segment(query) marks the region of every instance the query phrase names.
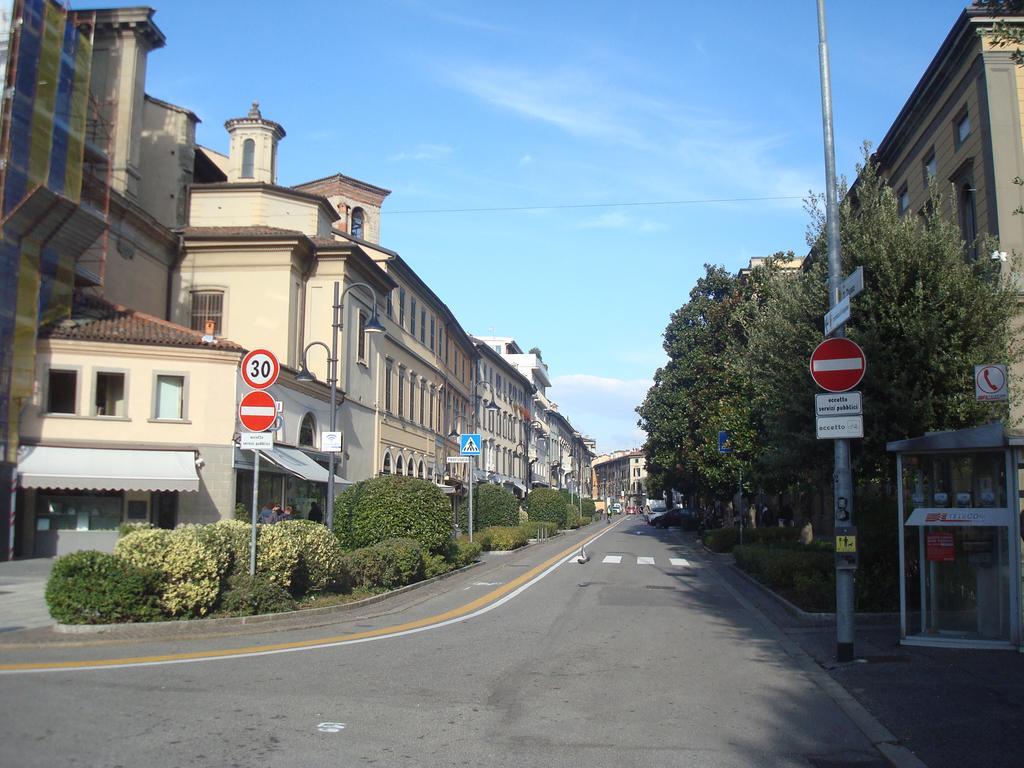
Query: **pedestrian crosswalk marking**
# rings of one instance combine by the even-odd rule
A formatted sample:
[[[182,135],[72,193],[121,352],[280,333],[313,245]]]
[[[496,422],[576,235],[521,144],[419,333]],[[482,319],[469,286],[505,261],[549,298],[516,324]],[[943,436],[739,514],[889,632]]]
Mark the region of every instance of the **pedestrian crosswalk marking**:
[[[637,557],[637,565],[654,565],[656,560],[652,557]]]
[[[602,562],[605,563],[619,564],[622,560],[622,555],[608,555],[604,557]]]
[[[624,556],[620,554],[606,554],[601,561],[604,564],[622,564],[625,557],[633,558],[633,555]],[[669,562],[672,567],[692,568],[696,565],[689,560],[684,558],[673,557],[669,558]],[[657,561],[655,557],[649,556],[635,556],[635,565],[650,566],[657,565]]]
[[[676,566],[688,567],[690,565],[689,561],[683,558],[670,558],[671,565]]]

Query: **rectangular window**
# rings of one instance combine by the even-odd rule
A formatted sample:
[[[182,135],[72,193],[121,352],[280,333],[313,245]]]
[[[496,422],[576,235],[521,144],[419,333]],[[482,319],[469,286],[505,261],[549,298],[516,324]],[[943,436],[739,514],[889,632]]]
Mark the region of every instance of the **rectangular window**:
[[[386,370],[384,386],[385,386],[385,409],[387,413],[392,413],[392,379],[393,371],[391,365],[387,365]]]
[[[910,201],[908,188],[906,184],[904,185],[898,194],[898,212],[901,216],[910,208]]]
[[[411,298],[410,325],[410,332],[414,338],[416,334],[417,302],[415,298]]]
[[[50,369],[48,377],[47,400],[46,412],[50,413],[73,414],[77,413],[77,372],[72,370],[54,370]]]
[[[435,429],[436,425],[435,424],[434,416],[435,412],[435,392],[432,386],[431,388],[429,404],[429,422],[431,429]]]
[[[185,416],[184,406],[185,400],[185,377],[181,375],[157,375],[156,380],[154,410],[154,419],[161,420],[183,420]]]
[[[100,416],[124,417],[125,413],[125,374],[113,372],[96,372],[94,395],[94,416]]]
[[[937,169],[935,152],[933,148],[923,161],[923,179],[926,189],[935,175]]]
[[[388,292],[386,300],[386,313],[389,318],[393,318],[393,298],[394,290]]]
[[[415,373],[410,373],[409,392],[409,417],[410,421],[415,421]]]
[[[955,124],[955,141],[957,149],[961,146],[970,134],[971,128],[969,115],[965,111],[957,120]]]
[[[400,417],[404,415],[405,379],[405,375],[404,371],[401,367],[399,370],[398,387],[398,414]]]
[[[364,312],[358,311],[358,318],[357,354],[357,361],[364,363],[367,361],[366,339],[367,335],[365,330],[366,326],[367,318]]]
[[[431,315],[430,320],[430,340],[429,345],[432,352],[435,350],[435,317]]]
[[[419,337],[421,344],[426,344],[425,336],[426,334],[426,314],[425,310],[421,310],[420,319],[420,332]]]
[[[222,321],[223,307],[223,291],[192,291],[191,296],[191,330],[208,333],[207,322],[212,323],[212,335],[222,335],[223,325]]]
[[[399,288],[399,325],[404,328],[405,324],[405,308],[406,304],[405,299],[405,288]]]
[[[419,421],[421,425],[425,425],[425,402],[426,384],[421,382],[419,393]]]

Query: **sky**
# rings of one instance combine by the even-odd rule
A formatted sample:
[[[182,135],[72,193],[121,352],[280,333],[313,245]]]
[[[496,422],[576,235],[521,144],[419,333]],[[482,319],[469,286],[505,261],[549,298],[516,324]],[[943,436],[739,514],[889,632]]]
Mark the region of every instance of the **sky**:
[[[547,391],[577,430],[596,439],[599,453],[642,446],[635,412],[665,356],[661,337],[672,313],[684,303],[707,262],[738,272],[753,257],[791,250],[801,256],[807,252],[805,198],[825,187],[816,6],[815,0],[735,0],[725,3],[684,0],[545,0],[382,0],[354,3],[319,0],[153,0],[155,22],[168,42],[149,56],[146,93],[196,112],[199,144],[227,153],[225,120],[246,115],[252,100],[288,133],[279,146],[278,184],[293,185],[339,172],[390,190],[382,210],[381,245],[399,252],[473,334],[513,336],[523,349],[540,347],[554,385]],[[825,0],[838,172],[852,180],[864,141],[878,145],[968,0]],[[74,10],[129,4],[73,1]]]

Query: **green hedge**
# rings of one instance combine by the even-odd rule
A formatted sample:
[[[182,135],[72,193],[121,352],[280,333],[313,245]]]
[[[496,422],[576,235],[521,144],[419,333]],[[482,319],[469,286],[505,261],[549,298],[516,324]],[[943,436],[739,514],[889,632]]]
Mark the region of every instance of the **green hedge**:
[[[47,583],[45,598],[50,614],[56,621],[66,624],[103,624],[123,622],[142,622],[159,620],[163,616],[159,602],[161,579],[160,573],[152,569],[136,566],[112,554],[90,551],[81,551],[62,556],[55,561]]]
[[[509,551],[526,545],[530,539],[525,527],[515,526],[494,526],[475,533],[475,539],[485,551]]]
[[[526,532],[529,538],[548,538],[557,533],[558,527],[556,523],[544,521],[529,521],[522,526]]]
[[[795,527],[768,527],[764,528],[744,528],[744,544],[772,544],[788,542],[798,542],[800,537],[800,529]],[[739,542],[739,528],[731,527],[706,530],[703,537],[704,544],[713,552],[731,552]]]
[[[273,528],[284,532],[299,544],[300,561],[295,581],[302,587],[302,591],[319,591],[335,588],[347,582],[347,572],[344,567],[343,557],[344,553],[337,538],[322,524],[302,519],[278,522]]]
[[[197,532],[196,525],[173,530],[157,529],[144,529],[136,530],[119,539],[115,547],[115,554],[135,566],[155,570],[161,574],[159,602],[167,616],[201,616],[209,612],[219,597],[228,560],[223,553],[210,545],[204,534]]]
[[[537,488],[530,491],[526,500],[525,507],[531,522],[542,521],[553,523],[558,527],[564,527],[566,520],[567,504],[565,499],[559,491],[546,488]]]
[[[585,498],[582,503],[582,513],[583,517],[588,517],[593,518],[596,513],[596,506],[593,499]]]
[[[433,483],[413,478],[388,475],[359,482],[344,491],[336,498],[333,527],[344,549],[352,550],[370,546],[392,538],[411,538],[419,542],[426,552],[440,552],[451,536],[451,510],[447,498]]]
[[[423,549],[418,541],[406,538],[395,538],[349,552],[345,559],[354,586],[373,588],[394,589],[424,579]]]
[[[518,501],[510,491],[501,486],[487,483],[474,486],[474,532],[490,527],[499,526],[515,526],[519,524],[519,513]],[[468,511],[465,505],[461,506],[459,524],[462,530],[468,531]]]
[[[834,554],[828,545],[805,545],[788,543],[775,545],[755,544],[737,545],[733,550],[737,565],[770,588],[793,602],[803,610],[815,612],[835,611]]]
[[[222,612],[234,616],[248,616],[288,611],[296,609],[296,603],[289,591],[273,580],[258,574],[254,577],[246,573],[232,576],[229,580],[227,590],[222,594],[219,606]]]

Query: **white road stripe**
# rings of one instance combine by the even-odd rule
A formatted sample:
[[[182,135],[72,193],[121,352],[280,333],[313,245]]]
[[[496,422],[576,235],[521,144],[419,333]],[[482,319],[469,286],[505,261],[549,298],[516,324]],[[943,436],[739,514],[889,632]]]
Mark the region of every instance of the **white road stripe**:
[[[813,370],[819,371],[860,370],[863,364],[862,358],[838,358],[834,359],[815,360],[813,363]]]
[[[620,564],[622,560],[622,556],[618,555],[608,555],[604,557],[602,563]]]
[[[690,565],[689,561],[683,558],[670,558],[671,565],[676,566],[688,567]]]
[[[637,557],[637,565],[654,565],[656,560],[652,557]]]

